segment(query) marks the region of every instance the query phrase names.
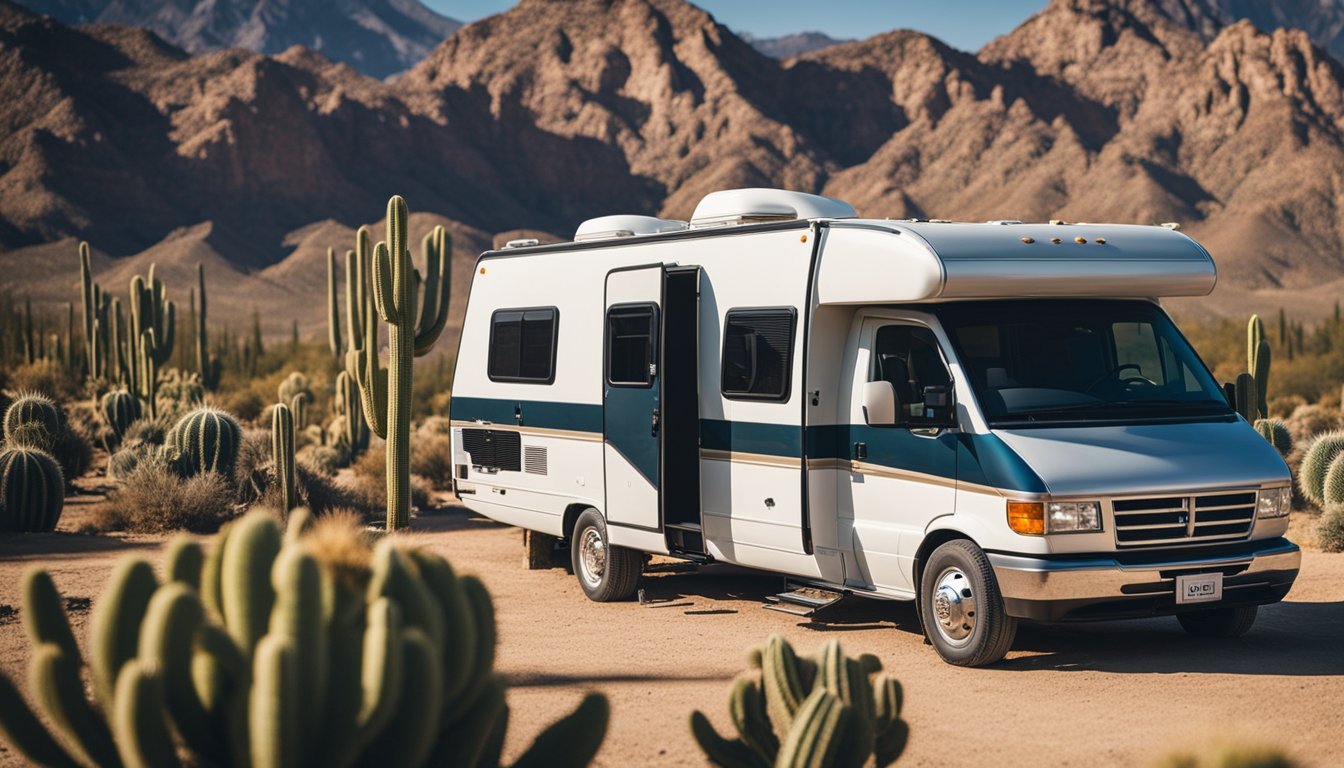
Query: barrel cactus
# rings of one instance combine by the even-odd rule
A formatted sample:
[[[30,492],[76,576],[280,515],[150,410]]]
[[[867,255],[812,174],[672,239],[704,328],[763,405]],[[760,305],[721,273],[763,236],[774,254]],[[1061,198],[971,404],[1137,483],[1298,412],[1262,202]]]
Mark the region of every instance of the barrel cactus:
[[[1273,446],[1280,455],[1286,457],[1293,451],[1293,441],[1290,429],[1283,420],[1272,418],[1264,418],[1256,421],[1254,425],[1256,430]]]
[[[59,435],[63,427],[63,417],[59,407],[53,400],[39,393],[23,393],[11,403],[5,412],[3,422],[3,431],[6,442],[13,444],[22,444],[49,450]]]
[[[64,501],[64,478],[58,463],[48,454],[38,449],[25,446],[15,446],[0,452],[0,532],[49,532],[54,530],[62,512]]]
[[[115,436],[117,442],[122,439],[132,424],[141,418],[143,410],[140,401],[125,388],[108,391],[101,399],[99,403],[99,413],[103,420]]]
[[[212,471],[227,475],[232,473],[241,439],[241,430],[236,420],[229,413],[210,407],[204,407],[191,412],[178,421],[169,434],[165,446],[171,453],[180,473],[187,475]]]
[[[756,672],[737,678],[729,696],[729,710],[738,733],[735,739],[721,737],[700,711],[691,713],[691,731],[710,762],[724,767],[817,766],[885,766],[895,762],[904,750],[910,728],[900,717],[903,695],[900,683],[887,675],[876,675],[883,665],[875,656],[866,654],[856,659],[845,656],[838,641],[832,639],[814,657],[798,657],[788,642],[776,635],[761,647],[752,650],[748,657]]]
[[[1325,481],[1330,466],[1336,457],[1344,452],[1344,431],[1335,431],[1319,435],[1307,450],[1299,469],[1299,486],[1304,497],[1318,506],[1325,505]]]
[[[87,699],[81,679],[82,659],[52,579],[41,569],[27,574],[23,614],[34,651],[30,693],[53,727],[49,731],[14,684],[0,674],[0,736],[33,762],[50,765],[179,765],[250,765],[260,768],[297,765],[498,766],[509,716],[502,682],[494,671],[495,623],[491,599],[479,579],[459,574],[441,557],[390,538],[372,546],[354,521],[317,520],[297,509],[285,536],[269,515],[253,512],[219,533],[205,555],[190,542],[175,543],[161,583],[148,562],[131,559],[118,568],[91,616],[88,663],[94,701]],[[584,766],[592,760],[605,734],[609,711],[604,697],[590,693],[574,712],[544,730],[513,766]]]

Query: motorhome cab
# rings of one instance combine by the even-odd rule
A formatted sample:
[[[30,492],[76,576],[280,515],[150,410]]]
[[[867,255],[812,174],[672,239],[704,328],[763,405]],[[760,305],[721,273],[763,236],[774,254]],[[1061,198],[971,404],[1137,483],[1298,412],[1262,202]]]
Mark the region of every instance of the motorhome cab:
[[[803,604],[831,593],[917,601],[925,631],[942,658],[956,665],[981,665],[1003,658],[1019,620],[1062,621],[1173,614],[1196,636],[1238,636],[1251,626],[1258,606],[1283,599],[1299,571],[1300,550],[1287,539],[1290,473],[1273,448],[1230,408],[1225,393],[1157,302],[1158,297],[1206,295],[1215,287],[1216,265],[1198,242],[1168,228],[1122,225],[973,224],[862,219],[844,202],[800,193],[753,189],[711,193],[687,223],[626,215],[583,223],[573,243],[542,246],[528,240],[481,256],[473,276],[451,402],[456,490],[465,505],[491,518],[565,540],[581,587],[595,601],[630,597],[648,552],[775,571],[808,589],[780,597]]]

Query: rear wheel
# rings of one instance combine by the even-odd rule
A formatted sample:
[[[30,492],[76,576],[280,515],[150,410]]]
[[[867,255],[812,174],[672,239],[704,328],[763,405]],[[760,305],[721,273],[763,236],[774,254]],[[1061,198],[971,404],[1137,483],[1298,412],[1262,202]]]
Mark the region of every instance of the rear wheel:
[[[1002,659],[1010,649],[1017,627],[1016,619],[1007,615],[991,565],[981,549],[968,540],[953,540],[940,546],[930,555],[921,579],[920,600],[921,618],[929,639],[941,657],[950,664],[972,667],[992,664]]]
[[[1258,611],[1257,606],[1234,606],[1177,614],[1177,619],[1189,635],[1204,638],[1235,638],[1244,635],[1253,625]]]
[[[575,525],[571,539],[571,561],[573,570],[586,596],[595,602],[606,602],[626,599],[635,593],[641,575],[644,558],[640,552],[610,545],[602,517],[596,510],[590,509],[581,514]]]

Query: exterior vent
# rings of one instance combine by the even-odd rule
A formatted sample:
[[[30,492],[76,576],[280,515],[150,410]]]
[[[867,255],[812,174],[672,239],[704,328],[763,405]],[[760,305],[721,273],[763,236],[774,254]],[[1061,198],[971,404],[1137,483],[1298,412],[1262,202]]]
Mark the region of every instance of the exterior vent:
[[[530,247],[536,246],[540,244],[540,240],[536,238],[525,238],[507,241],[504,247],[505,250],[512,249]]]
[[[462,434],[462,446],[464,451],[471,456],[471,466],[488,472],[509,471],[521,471],[520,435],[516,431],[485,429],[463,429]]]
[[[818,218],[853,218],[858,215],[851,205],[840,200],[804,193],[785,190],[761,188],[750,188],[715,192],[704,197],[696,208],[691,220],[691,227],[696,228],[730,226],[743,224]]]
[[[574,237],[574,242],[586,242],[685,231],[689,226],[683,221],[636,215],[613,215],[587,220],[580,225]]]
[[[524,446],[523,453],[523,460],[524,472],[537,475],[547,475],[548,471],[547,448],[540,446]]]

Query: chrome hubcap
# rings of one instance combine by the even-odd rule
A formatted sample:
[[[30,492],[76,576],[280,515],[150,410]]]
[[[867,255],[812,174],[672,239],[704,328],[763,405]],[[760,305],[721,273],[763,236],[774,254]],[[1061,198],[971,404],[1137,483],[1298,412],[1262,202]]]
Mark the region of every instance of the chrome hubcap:
[[[977,613],[976,599],[969,578],[959,569],[954,567],[946,569],[940,574],[935,586],[932,598],[934,615],[938,631],[946,641],[954,645],[965,644],[974,631]]]
[[[594,588],[599,585],[605,570],[606,548],[598,529],[590,527],[584,530],[580,538],[580,574],[586,584]]]

